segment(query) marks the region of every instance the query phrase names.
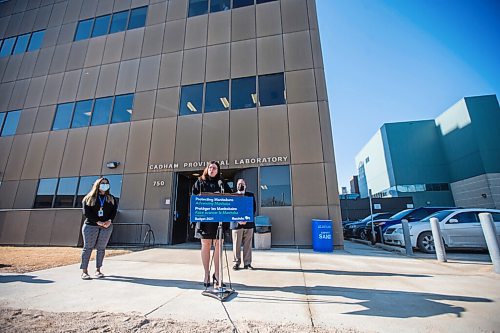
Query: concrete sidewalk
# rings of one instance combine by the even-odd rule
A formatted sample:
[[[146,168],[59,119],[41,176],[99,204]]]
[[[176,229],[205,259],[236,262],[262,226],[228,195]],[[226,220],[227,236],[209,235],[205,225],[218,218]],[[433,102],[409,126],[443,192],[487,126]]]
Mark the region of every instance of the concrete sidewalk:
[[[86,281],[81,280],[78,264],[25,274],[0,274],[0,305],[4,307],[25,308],[59,312],[97,311],[118,312],[138,312],[149,317],[203,322],[216,319],[233,321],[238,327],[238,322],[255,320],[270,323],[293,323],[310,326],[366,332],[471,332],[500,331],[500,275],[492,273],[492,264],[482,260],[456,260],[443,264],[431,259],[409,258],[361,244],[346,242],[345,250],[327,254],[315,253],[311,250],[275,249],[268,251],[255,251],[253,263],[257,270],[230,271],[233,288],[238,292],[234,298],[224,303],[201,295],[203,274],[199,250],[170,247],[153,249],[105,259],[103,270],[107,275],[106,279]],[[232,253],[229,249],[227,253],[230,261]]]

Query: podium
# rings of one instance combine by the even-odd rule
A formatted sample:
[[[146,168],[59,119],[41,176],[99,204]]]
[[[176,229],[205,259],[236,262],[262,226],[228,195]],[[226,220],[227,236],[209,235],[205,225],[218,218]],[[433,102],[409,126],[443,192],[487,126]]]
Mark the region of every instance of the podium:
[[[223,252],[225,252],[223,223],[228,222],[236,223],[239,222],[254,222],[253,207],[253,198],[235,194],[211,194],[206,193],[190,197],[190,223],[218,223],[217,236],[220,248],[219,255],[219,274],[218,279],[219,287],[210,289],[208,288],[202,292],[202,295],[218,299],[222,302],[226,301],[236,291],[232,288],[230,278],[229,281],[229,288],[224,286],[223,261]],[[226,253],[226,264],[229,277],[229,267]],[[215,248],[210,262],[216,254]]]

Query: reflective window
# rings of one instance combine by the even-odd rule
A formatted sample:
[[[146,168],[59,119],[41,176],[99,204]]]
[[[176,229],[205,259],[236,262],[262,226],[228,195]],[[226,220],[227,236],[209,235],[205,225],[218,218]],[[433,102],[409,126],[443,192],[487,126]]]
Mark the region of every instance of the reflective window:
[[[77,102],[75,107],[74,114],[71,127],[74,128],[89,126],[90,121],[91,117],[92,105],[92,100],[84,100],[86,101],[81,101]]]
[[[500,213],[496,213],[492,212],[489,214],[491,214],[494,222],[500,222]]]
[[[7,113],[3,112],[1,113],[0,114],[0,134],[2,131],[3,122],[6,116],[6,114]]]
[[[58,180],[56,177],[51,179],[40,179],[34,205],[34,208],[51,208],[52,206],[53,198],[56,191],[57,184]]]
[[[17,39],[14,50],[12,54],[17,54],[24,53],[26,50],[29,42],[30,36],[32,34],[28,33],[17,37]]]
[[[454,218],[458,220],[458,223],[478,223],[479,221],[477,213],[473,212],[464,212],[458,214],[453,217]]]
[[[89,20],[80,21],[78,24],[77,29],[75,35],[74,41],[76,41],[90,38],[93,24],[94,23],[94,19],[87,19]]]
[[[275,0],[256,0],[256,3],[259,4],[265,3],[273,1],[277,1]]]
[[[10,37],[12,38],[5,39],[0,50],[0,57],[2,57],[9,56],[12,52],[16,39],[16,37]]]
[[[223,80],[225,81],[211,82],[206,84],[205,99],[205,112],[211,112],[229,110],[229,80]]]
[[[125,122],[130,121],[132,113],[133,108],[133,104],[134,94],[128,94],[126,95],[116,96],[113,109],[112,123]]]
[[[108,124],[110,120],[111,111],[112,109],[113,97],[108,97],[104,98],[100,98],[95,100],[94,106],[92,114],[92,120],[91,125],[94,126],[99,125]]]
[[[189,17],[206,14],[208,13],[208,0],[189,0],[189,4],[188,17]]]
[[[67,103],[63,104],[59,104],[57,107],[55,118],[53,123],[52,130],[68,129],[70,126],[74,104],[75,103]]]
[[[268,167],[261,167],[260,171],[261,207],[287,206],[291,205],[290,171],[289,166],[272,166]]]
[[[131,10],[130,15],[130,19],[128,23],[128,29],[132,29],[137,28],[144,27],[145,25],[147,13],[147,7],[142,7]]]
[[[22,111],[11,111],[13,112],[8,112],[5,117],[5,118],[1,133],[1,136],[10,136],[15,134],[17,129],[21,112]]]
[[[277,74],[264,75],[258,77],[259,83],[259,106],[265,106],[278,105],[285,104],[285,94],[284,73],[279,73]]]
[[[96,17],[91,37],[96,37],[104,35],[108,33],[109,24],[110,24],[111,15],[105,15],[107,16]]]
[[[75,203],[75,207],[82,207],[82,201],[85,195],[90,192],[91,189],[93,184],[99,177],[97,176],[87,176],[83,177],[80,177],[77,194],[77,197]]]
[[[104,177],[108,179],[110,186],[110,193],[117,198],[120,198],[121,194],[122,182],[122,176],[121,174],[118,174],[114,175],[104,175]]]
[[[230,0],[211,0],[210,5],[210,12],[216,12],[230,10]]]
[[[202,109],[203,89],[203,84],[196,84],[192,85],[183,86],[181,90],[181,98],[179,110],[179,115],[189,115],[199,113],[201,113]]]
[[[254,4],[254,0],[233,0],[233,8],[237,8],[245,6],[253,5]]]
[[[111,26],[109,32],[109,33],[113,33],[123,31],[127,30],[126,29],[129,11],[121,11],[123,12],[114,13],[112,17]]]
[[[28,47],[27,51],[33,51],[41,48],[45,31],[37,31],[32,34],[31,37]]]
[[[256,77],[248,77],[246,78],[232,79],[231,84],[231,109],[238,109],[251,108],[256,106],[257,97],[256,92]]]
[[[60,178],[56,196],[55,198],[54,207],[73,207],[74,205],[75,193],[76,195],[78,181],[78,177],[72,177],[70,178]]]

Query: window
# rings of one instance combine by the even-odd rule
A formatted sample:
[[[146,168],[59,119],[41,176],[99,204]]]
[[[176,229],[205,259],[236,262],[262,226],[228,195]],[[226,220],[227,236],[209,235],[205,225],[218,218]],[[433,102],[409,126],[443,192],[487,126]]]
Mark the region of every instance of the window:
[[[40,179],[34,205],[34,208],[51,208],[52,206],[54,195],[55,194],[58,180],[56,177],[51,179]]]
[[[199,113],[201,113],[202,109],[203,89],[203,84],[196,84],[192,85],[183,86],[181,90],[181,98],[179,111],[179,115],[189,115]]]
[[[256,0],[256,3],[259,4],[265,3],[273,1],[276,1],[274,0]]]
[[[54,207],[61,208],[70,207],[74,207],[74,201],[77,188],[78,181],[78,177],[72,177],[70,178],[60,178],[54,203]]]
[[[109,123],[112,107],[113,101],[113,97],[107,97],[105,98],[100,98],[95,100],[94,107],[92,114],[92,118],[91,125],[93,126],[107,124]]]
[[[111,26],[109,32],[110,33],[114,33],[127,30],[126,29],[127,23],[129,12],[130,11],[121,11],[123,12],[114,13],[112,17]]]
[[[31,37],[28,47],[27,51],[33,51],[41,48],[45,31],[37,31],[32,34]]]
[[[233,0],[233,8],[237,8],[247,6],[252,5],[254,4],[254,0]]]
[[[66,129],[70,127],[73,110],[74,104],[76,103],[67,103],[63,104],[59,104],[57,107],[56,114],[52,128],[52,130],[57,130]]]
[[[458,220],[458,223],[475,223],[479,222],[477,213],[473,212],[463,212],[465,213],[460,213],[452,217]]]
[[[121,194],[122,182],[122,175],[120,174],[117,174],[113,175],[104,175],[103,177],[107,178],[109,180],[110,186],[110,192],[114,197],[119,198],[120,198]]]
[[[261,167],[260,173],[261,201],[261,207],[290,206],[291,202],[290,172],[289,166],[271,166],[269,167]]]
[[[229,109],[229,80],[223,80],[225,81],[211,82],[206,84],[205,99],[205,106],[204,111],[207,112],[223,111]]]
[[[93,184],[99,177],[97,176],[86,176],[84,177],[80,177],[78,188],[77,195],[75,203],[75,207],[79,207],[79,208],[83,207],[82,202],[83,199],[86,194],[89,193],[92,188]]]
[[[0,57],[3,57],[11,55],[16,39],[16,37],[10,37],[12,38],[5,39],[3,42],[2,47],[0,50]]]
[[[189,17],[191,17],[206,14],[208,13],[208,0],[189,0],[188,18]]]
[[[3,122],[6,116],[6,114],[7,113],[3,112],[1,113],[0,114],[0,134],[2,131]]]
[[[147,5],[146,7],[142,7],[131,10],[130,15],[130,19],[128,23],[128,29],[133,29],[143,27],[145,26],[146,19],[147,13]]]
[[[108,30],[111,18],[111,15],[105,15],[107,16],[96,17],[95,22],[92,33],[91,37],[96,37],[108,34]]]
[[[256,77],[248,77],[244,78],[234,79],[231,82],[231,109],[238,109],[251,108],[256,106],[257,99],[256,90]]]
[[[279,74],[274,74],[259,76],[259,106],[268,106],[285,104],[285,90],[284,77],[283,73],[277,73]]]
[[[500,213],[497,213],[491,212],[492,217],[494,222],[500,222]]]
[[[210,13],[223,11],[230,10],[230,0],[211,0],[210,5]]]
[[[78,24],[77,29],[75,35],[74,41],[76,41],[90,38],[93,25],[94,21],[94,19],[87,19],[89,20],[80,21]]]
[[[84,101],[80,101],[76,103],[74,114],[71,127],[74,128],[89,126],[92,108],[92,100],[86,100]]]
[[[1,128],[1,136],[10,136],[15,134],[17,129],[21,112],[22,111],[11,111],[13,112],[8,112],[5,116],[4,124]]]
[[[29,33],[17,37],[17,40],[12,54],[18,54],[26,52],[31,34]]]
[[[126,95],[116,96],[115,99],[112,118],[112,123],[125,122],[130,121],[132,113],[133,108],[133,104],[134,94],[128,94]]]

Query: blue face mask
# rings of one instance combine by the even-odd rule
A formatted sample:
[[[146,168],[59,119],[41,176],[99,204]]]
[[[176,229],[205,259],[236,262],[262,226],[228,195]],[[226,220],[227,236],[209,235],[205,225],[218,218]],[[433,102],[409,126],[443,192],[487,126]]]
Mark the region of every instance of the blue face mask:
[[[109,190],[110,186],[109,184],[100,184],[99,187],[100,190],[105,192]]]

